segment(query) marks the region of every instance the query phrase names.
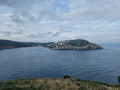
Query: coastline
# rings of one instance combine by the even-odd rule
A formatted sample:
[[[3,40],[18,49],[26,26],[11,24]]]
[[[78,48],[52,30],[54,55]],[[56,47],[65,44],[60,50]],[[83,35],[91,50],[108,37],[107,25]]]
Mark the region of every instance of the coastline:
[[[48,78],[44,79],[46,78],[42,78],[38,79],[24,79],[14,80],[4,81],[0,82],[0,90],[119,90],[119,85],[115,84],[110,84],[102,82],[92,81],[87,80],[75,79],[62,79],[50,78],[46,79]]]
[[[20,47],[10,46],[0,46],[0,50],[9,49],[18,48]]]
[[[25,48],[23,47],[10,46],[0,46],[0,50],[10,49],[19,48]],[[43,47],[41,46],[28,46],[31,47]]]

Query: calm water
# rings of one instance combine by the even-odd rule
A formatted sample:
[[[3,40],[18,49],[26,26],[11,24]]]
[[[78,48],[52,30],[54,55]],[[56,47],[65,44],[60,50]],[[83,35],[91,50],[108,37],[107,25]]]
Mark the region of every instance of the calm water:
[[[116,46],[114,47],[110,46],[110,47],[105,46],[103,50],[95,50],[87,51],[65,50],[51,50],[47,48],[39,47],[20,48],[16,49],[12,49],[0,50],[0,81],[16,79],[33,78],[62,78],[65,74],[69,75],[73,78],[79,78],[88,80],[101,81],[109,83],[117,83],[117,76],[120,75],[120,48]]]

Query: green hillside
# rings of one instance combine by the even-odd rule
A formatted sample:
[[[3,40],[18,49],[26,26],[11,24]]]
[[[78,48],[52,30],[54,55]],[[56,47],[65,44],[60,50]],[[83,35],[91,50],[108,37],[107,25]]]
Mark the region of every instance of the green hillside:
[[[23,47],[27,47],[40,46],[46,46],[50,44],[52,44],[52,42],[45,43],[33,42],[19,42],[15,41],[7,40],[0,39],[0,49],[7,49],[14,48]]]

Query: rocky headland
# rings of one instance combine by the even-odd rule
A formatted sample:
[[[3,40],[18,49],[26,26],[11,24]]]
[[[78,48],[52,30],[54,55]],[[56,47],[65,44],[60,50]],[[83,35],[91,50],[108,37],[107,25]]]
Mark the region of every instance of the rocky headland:
[[[80,39],[76,39],[74,40],[68,40],[52,43],[54,44],[47,45],[47,47],[51,48],[49,49],[62,50],[91,50],[102,49],[104,48],[98,45],[85,40]]]

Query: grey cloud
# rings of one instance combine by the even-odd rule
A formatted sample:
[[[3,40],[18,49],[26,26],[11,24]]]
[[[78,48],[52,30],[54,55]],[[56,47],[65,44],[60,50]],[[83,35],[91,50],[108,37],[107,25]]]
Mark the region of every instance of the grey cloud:
[[[62,4],[61,6],[65,8],[62,8],[62,10],[63,12],[59,11],[59,8],[53,7],[53,2],[57,1],[55,0],[0,0],[0,6],[6,6],[11,8],[12,10],[13,8],[13,15],[11,17],[12,21],[20,23],[27,22],[27,23],[32,21],[49,20],[60,20],[64,21],[65,20],[72,21],[76,21],[80,20],[83,21],[88,20],[86,21],[93,20],[102,20],[100,19],[107,20],[118,20],[120,17],[120,11],[119,13],[120,7],[120,0],[71,0],[68,3],[67,7],[64,7],[64,2],[66,1],[57,0]],[[65,12],[63,11],[67,8],[69,8],[68,12]],[[57,12],[55,12],[53,8],[56,8],[57,10]]]
[[[24,33],[22,29],[17,29],[17,31],[12,34],[23,34]]]
[[[20,28],[20,31],[18,28],[18,31],[0,31],[0,35],[1,34],[5,36],[10,36],[14,34],[16,35],[17,34],[23,34],[23,32]]]
[[[19,15],[14,15],[16,14],[10,16],[13,22],[22,23],[23,23],[26,21],[24,20],[22,18],[21,19]]]
[[[27,5],[31,5],[29,4],[33,3],[31,4],[41,2],[42,3],[50,1],[53,1],[51,0],[0,0],[0,5],[2,6],[6,6],[16,8],[16,6],[22,6],[20,7]]]
[[[11,17],[12,21],[19,23],[34,21],[39,21],[39,20],[47,18],[50,19],[55,17],[53,13],[51,3],[53,0],[0,0],[0,6],[5,6],[11,8],[13,11]]]
[[[75,0],[71,0],[70,7],[70,12],[69,12],[64,15],[66,16],[62,18],[69,20],[77,20],[75,21],[82,20],[84,21],[87,20],[110,20],[108,21],[113,20],[118,20],[120,17],[120,12],[119,14],[120,6],[120,0],[76,0],[76,3]]]
[[[42,37],[51,36],[52,34],[52,32],[49,32],[45,33],[34,33],[27,35],[27,37],[32,38],[38,38]]]
[[[0,7],[7,7],[11,9],[10,16],[9,14],[8,18],[4,19],[1,17],[1,22],[0,29],[2,30],[3,29],[7,31],[0,31],[0,34],[7,35],[11,36],[14,35],[13,38],[18,36],[19,37],[23,37],[28,39],[26,40],[39,40],[39,41],[43,39],[44,40],[70,39],[80,37],[84,39],[84,38],[89,40],[91,38],[95,40],[102,39],[102,37],[96,38],[98,36],[94,36],[98,33],[99,33],[101,37],[102,35],[107,36],[111,31],[116,30],[115,33],[119,33],[116,36],[120,37],[119,36],[120,24],[120,0],[69,0],[68,5],[65,6],[66,1],[64,0],[0,0]],[[17,32],[16,28],[22,28],[22,30]],[[60,2],[61,7],[54,2],[57,1],[59,5]],[[5,20],[8,19],[10,18],[12,22]],[[9,28],[8,25],[12,25]],[[23,36],[21,35],[17,35],[19,34],[23,34]],[[104,31],[106,32],[102,33],[100,33]],[[55,6],[53,5],[56,4]],[[4,23],[2,22],[5,21]],[[115,36],[115,35],[111,35],[114,36]]]
[[[57,32],[51,36],[55,37],[62,35],[61,34],[61,32]]]
[[[0,34],[4,35],[9,36],[13,33],[9,31],[6,32],[2,31],[1,31],[0,30]]]

